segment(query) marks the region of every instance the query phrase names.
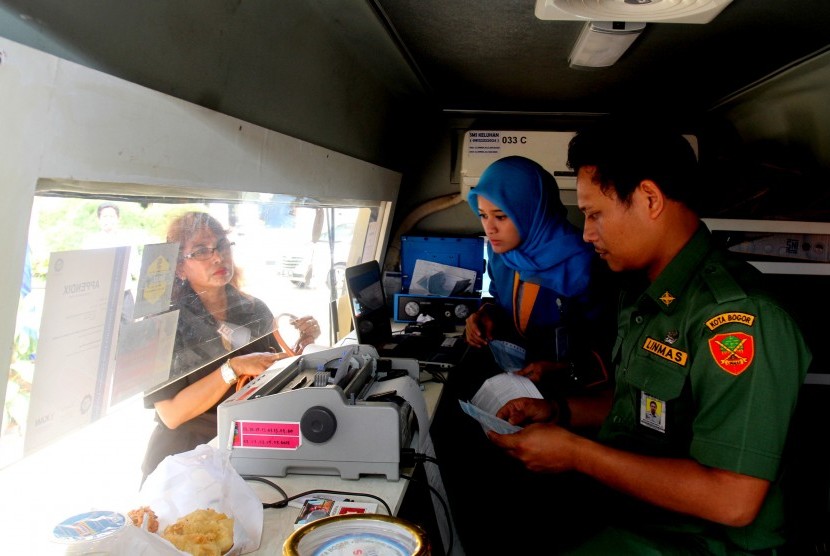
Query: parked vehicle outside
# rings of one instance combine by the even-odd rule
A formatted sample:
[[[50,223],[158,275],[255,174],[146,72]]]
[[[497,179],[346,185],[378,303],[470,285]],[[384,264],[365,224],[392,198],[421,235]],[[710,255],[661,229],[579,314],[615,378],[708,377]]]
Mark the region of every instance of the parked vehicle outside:
[[[304,238],[294,242],[292,241],[281,250],[281,256],[277,263],[279,274],[287,277],[297,288],[331,288],[330,270],[333,270],[336,292],[339,297],[345,290],[344,276],[353,240],[357,209],[338,209],[335,214],[335,224],[333,242],[329,241],[328,227],[324,225],[323,230],[317,241],[313,241],[311,230]]]

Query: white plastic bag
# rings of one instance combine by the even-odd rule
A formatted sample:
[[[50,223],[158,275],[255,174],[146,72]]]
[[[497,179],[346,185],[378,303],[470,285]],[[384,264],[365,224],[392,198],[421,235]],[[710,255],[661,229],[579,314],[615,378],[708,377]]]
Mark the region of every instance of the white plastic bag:
[[[263,526],[263,509],[261,500],[230,464],[229,453],[220,451],[207,445],[200,445],[191,451],[169,456],[162,461],[154,472],[147,477],[139,494],[139,506],[149,506],[158,516],[160,534],[169,525],[195,510],[210,508],[234,518],[234,544],[230,554],[242,554],[254,551],[259,547]],[[174,555],[180,552],[174,549]]]

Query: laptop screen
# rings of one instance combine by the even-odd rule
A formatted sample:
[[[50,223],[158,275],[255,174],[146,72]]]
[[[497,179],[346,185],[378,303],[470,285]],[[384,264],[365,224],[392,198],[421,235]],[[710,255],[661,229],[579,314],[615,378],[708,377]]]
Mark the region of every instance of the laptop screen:
[[[388,342],[392,339],[392,330],[389,316],[385,303],[385,299],[380,268],[377,261],[372,260],[358,265],[346,268],[345,273],[345,278],[356,336],[359,343],[378,346]]]

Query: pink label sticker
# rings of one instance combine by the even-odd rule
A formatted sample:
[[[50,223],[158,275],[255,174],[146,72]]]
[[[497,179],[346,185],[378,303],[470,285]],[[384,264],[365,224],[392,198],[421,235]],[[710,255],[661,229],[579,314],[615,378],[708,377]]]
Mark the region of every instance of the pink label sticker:
[[[274,422],[252,421],[235,421],[232,446],[237,447],[271,449],[288,449],[295,450],[299,448],[301,444],[300,426],[298,422]]]

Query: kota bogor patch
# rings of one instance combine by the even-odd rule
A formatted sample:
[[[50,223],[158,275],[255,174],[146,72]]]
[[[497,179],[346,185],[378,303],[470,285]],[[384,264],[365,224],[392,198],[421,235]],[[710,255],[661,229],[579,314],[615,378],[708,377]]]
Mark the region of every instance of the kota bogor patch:
[[[685,352],[650,337],[647,337],[642,347],[642,349],[659,356],[665,359],[681,366],[685,366],[689,355]]]
[[[726,312],[718,315],[706,321],[706,325],[710,330],[714,330],[724,324],[735,323],[743,324],[750,327],[753,326],[756,316],[747,313],[737,312]]]
[[[710,351],[716,363],[720,368],[729,373],[736,376],[744,372],[751,364],[753,360],[755,352],[754,339],[751,335],[740,332],[733,332],[729,333],[718,334],[708,340]]]

